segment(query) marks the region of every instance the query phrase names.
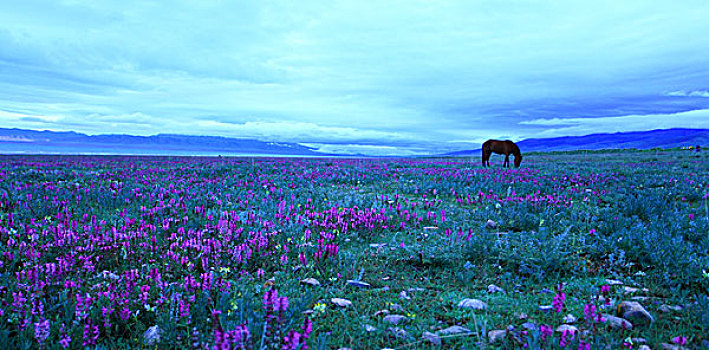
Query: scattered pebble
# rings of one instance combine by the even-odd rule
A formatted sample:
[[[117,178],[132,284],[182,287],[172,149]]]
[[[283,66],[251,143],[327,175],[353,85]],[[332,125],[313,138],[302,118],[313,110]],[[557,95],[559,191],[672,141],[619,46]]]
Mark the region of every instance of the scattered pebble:
[[[654,322],[654,318],[642,305],[637,302],[633,301],[623,301],[618,307],[619,315],[626,319],[631,321],[637,324],[648,324]]]
[[[461,308],[468,308],[476,310],[484,310],[487,308],[487,304],[480,300],[476,299],[465,298],[459,302],[457,306]]]
[[[340,307],[347,307],[352,306],[352,302],[349,300],[341,298],[332,298],[331,301],[334,304]]]
[[[624,283],[618,280],[610,279],[606,279],[604,283],[610,286],[612,286],[623,285]]]
[[[576,323],[578,319],[575,316],[571,314],[567,314],[566,316],[562,318],[562,322],[566,324],[571,324]]]
[[[503,341],[506,336],[508,331],[506,330],[492,330],[487,333],[489,343],[495,343]]]
[[[347,285],[360,288],[368,288],[372,286],[368,283],[362,281],[356,280],[347,280]]]
[[[383,318],[383,321],[394,325],[405,322],[408,318],[406,316],[394,314],[392,315],[388,315]]]
[[[490,229],[493,229],[497,227],[497,223],[494,221],[489,219],[486,223],[486,227]]]
[[[451,326],[447,328],[436,331],[436,333],[440,336],[459,334],[470,333],[472,332],[470,330],[466,328],[461,326],[455,325],[456,326]]]
[[[365,331],[369,333],[377,331],[377,328],[371,325],[365,324],[363,327]]]
[[[544,312],[548,312],[552,310],[553,308],[553,306],[551,305],[540,305],[539,308],[540,311]]]
[[[680,306],[674,306],[670,305],[665,304],[661,305],[659,310],[664,313],[677,312],[681,311],[684,309]]]
[[[434,345],[436,345],[440,346],[441,344],[441,338],[437,334],[426,331],[422,334],[422,339]]]
[[[153,346],[158,343],[160,342],[161,335],[163,332],[157,325],[153,325],[155,326],[150,327],[144,332],[143,337],[143,343],[148,346]]]
[[[602,314],[602,316],[605,320],[605,323],[609,324],[613,329],[624,329],[629,330],[633,328],[633,327],[632,323],[625,319],[607,314]]]
[[[406,291],[402,291],[399,293],[399,297],[400,299],[409,300],[412,298],[408,296]]]
[[[504,293],[504,290],[501,288],[493,284],[492,284],[487,287],[488,293]]]
[[[319,281],[317,279],[311,278],[307,278],[300,281],[301,284],[313,286],[319,286],[321,285]]]
[[[564,324],[562,324],[556,328],[556,332],[562,333],[565,331],[575,334],[578,332],[578,328],[572,325]]]

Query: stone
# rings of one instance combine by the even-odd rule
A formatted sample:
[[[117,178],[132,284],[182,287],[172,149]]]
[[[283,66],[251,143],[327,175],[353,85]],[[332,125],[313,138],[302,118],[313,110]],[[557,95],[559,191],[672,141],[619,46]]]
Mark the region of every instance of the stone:
[[[398,304],[394,303],[393,303],[389,305],[390,309],[396,311],[403,311],[403,307]]]
[[[662,305],[661,305],[659,310],[664,313],[677,312],[681,311],[684,309],[680,306],[675,306],[664,304]]]
[[[544,312],[548,312],[552,310],[553,308],[553,306],[551,305],[540,305],[539,308],[540,311]]]
[[[492,344],[500,342],[504,340],[506,336],[508,331],[506,330],[492,330],[487,333],[488,338],[488,342]]]
[[[408,338],[408,334],[406,330],[396,327],[390,327],[386,330],[391,333],[396,337],[401,339],[405,339]]]
[[[571,324],[576,323],[578,319],[573,315],[572,314],[568,314],[562,318],[562,322],[566,324]]]
[[[347,285],[348,285],[359,288],[368,288],[372,286],[368,283],[362,281],[356,280],[347,280]]]
[[[369,333],[377,331],[377,328],[371,325],[367,324],[366,323],[363,327],[365,331]]]
[[[493,229],[495,229],[497,227],[497,223],[495,221],[488,219],[486,223],[486,228]]]
[[[456,326],[451,326],[447,328],[436,331],[436,333],[440,336],[459,334],[464,334],[471,333],[471,331],[470,330],[466,328],[461,326],[455,325]]]
[[[602,318],[604,319],[604,322],[614,329],[622,329],[631,330],[633,327],[632,323],[625,319],[607,314],[602,314]]]
[[[521,327],[529,331],[535,331],[539,330],[539,326],[537,324],[530,322],[526,322],[522,324]]]
[[[412,298],[410,297],[409,297],[406,291],[402,291],[399,293],[399,297],[400,299],[409,300]]]
[[[651,350],[651,348],[647,345],[640,345],[638,349],[639,350]]]
[[[332,298],[331,301],[334,304],[340,307],[347,307],[352,306],[352,302],[350,300],[341,298]]]
[[[661,348],[665,350],[685,350],[688,348],[678,345],[674,344],[662,343],[661,344]]]
[[[623,301],[618,307],[619,315],[635,324],[640,324],[645,325],[654,322],[654,318],[642,305],[637,302],[633,301]]]
[[[562,324],[555,329],[556,332],[562,333],[565,331],[573,333],[571,334],[575,334],[578,332],[578,328],[572,325],[564,324]]]
[[[153,325],[155,326],[150,327],[144,332],[143,337],[143,343],[148,346],[153,346],[159,343],[160,341],[161,336],[163,332],[157,325]]]
[[[528,318],[528,315],[525,313],[519,312],[515,312],[514,316],[518,319],[520,320],[524,320]]]
[[[412,293],[415,292],[422,292],[426,291],[426,289],[418,287],[414,287],[416,288],[410,288],[405,291]]]
[[[484,310],[487,308],[487,304],[480,300],[476,299],[465,298],[459,302],[457,306],[460,308],[467,308],[477,310]]]
[[[649,292],[650,291],[646,288],[634,288],[636,287],[623,286],[623,290],[624,294],[632,294],[640,292],[645,293]]]
[[[441,343],[441,338],[437,334],[426,331],[425,331],[422,336],[422,340],[427,341],[432,344],[435,345],[440,346],[442,342]]]
[[[606,279],[604,283],[610,286],[612,286],[623,285],[624,283],[618,280],[610,279]]]
[[[396,325],[397,324],[402,323],[408,320],[408,318],[407,317],[402,315],[392,314],[393,315],[388,315],[383,318],[383,321],[392,324]]]
[[[319,281],[313,278],[307,278],[300,281],[301,284],[313,286],[319,286],[321,285]]]
[[[383,309],[383,310],[376,311],[374,314],[375,317],[377,317],[381,315],[387,315],[391,312],[387,309]]]
[[[501,288],[493,284],[492,284],[487,287],[488,294],[489,293],[504,293],[504,290]]]

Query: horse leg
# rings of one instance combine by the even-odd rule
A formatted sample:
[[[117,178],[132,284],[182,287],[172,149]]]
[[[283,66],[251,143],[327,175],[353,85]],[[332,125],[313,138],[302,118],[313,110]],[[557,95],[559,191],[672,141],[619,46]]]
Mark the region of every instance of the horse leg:
[[[509,154],[507,154],[506,153],[505,158],[503,166],[505,167],[509,167]]]

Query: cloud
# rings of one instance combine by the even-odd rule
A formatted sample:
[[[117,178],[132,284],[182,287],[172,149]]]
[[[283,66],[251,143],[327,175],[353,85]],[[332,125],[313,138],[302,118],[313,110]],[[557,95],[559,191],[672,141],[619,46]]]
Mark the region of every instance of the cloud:
[[[695,91],[674,91],[667,93],[668,96],[683,97],[709,97],[709,91],[702,90],[699,90]]]

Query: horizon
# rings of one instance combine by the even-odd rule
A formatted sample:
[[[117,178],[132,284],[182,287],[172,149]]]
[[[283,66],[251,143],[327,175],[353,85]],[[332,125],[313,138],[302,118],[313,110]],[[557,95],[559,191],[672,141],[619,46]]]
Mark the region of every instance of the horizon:
[[[225,137],[300,144],[329,153],[416,155],[474,149],[487,138],[519,140],[678,128],[707,129],[709,116],[709,37],[700,34],[709,31],[709,3],[694,0],[682,3],[590,1],[566,3],[525,1],[425,2],[376,5],[347,0],[333,4],[314,1],[285,4],[274,2],[242,3],[179,3],[166,7],[154,4],[40,0],[0,6],[0,121],[6,128],[143,136],[163,134]]]

